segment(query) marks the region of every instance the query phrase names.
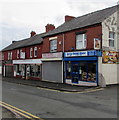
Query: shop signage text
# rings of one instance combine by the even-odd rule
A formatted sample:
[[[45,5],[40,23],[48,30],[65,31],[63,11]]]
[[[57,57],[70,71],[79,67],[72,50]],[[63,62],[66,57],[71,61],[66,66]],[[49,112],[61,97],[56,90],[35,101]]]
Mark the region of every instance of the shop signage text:
[[[101,51],[91,50],[93,51],[85,51],[71,52],[66,52],[64,53],[64,57],[70,57],[83,56],[101,56],[101,54],[102,56]]]
[[[25,60],[13,60],[13,64],[42,64],[42,61],[39,59],[29,59]]]
[[[119,59],[118,58],[118,52],[112,51],[103,51],[102,63],[109,64],[111,64],[118,63]]]
[[[62,52],[57,52],[59,53],[48,53],[42,54],[42,58],[61,58],[62,56]]]

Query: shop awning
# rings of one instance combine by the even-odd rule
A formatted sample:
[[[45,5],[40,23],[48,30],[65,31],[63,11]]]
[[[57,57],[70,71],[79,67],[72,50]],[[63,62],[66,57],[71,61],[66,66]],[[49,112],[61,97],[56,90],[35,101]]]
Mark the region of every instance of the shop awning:
[[[69,57],[71,58],[64,58],[63,61],[97,61],[98,59],[98,57],[71,57],[73,58]]]

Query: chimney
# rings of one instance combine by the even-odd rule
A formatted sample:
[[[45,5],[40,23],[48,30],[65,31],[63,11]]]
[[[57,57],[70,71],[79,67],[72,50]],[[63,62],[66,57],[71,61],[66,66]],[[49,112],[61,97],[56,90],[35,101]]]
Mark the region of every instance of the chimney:
[[[46,27],[46,32],[53,31],[51,30],[55,29],[55,26],[52,24],[48,24],[44,27]]]
[[[69,21],[75,18],[74,16],[70,16],[66,15],[65,18],[65,22]]]
[[[12,41],[12,43],[15,43],[17,41]]]
[[[31,31],[30,35],[31,33],[31,37],[32,37],[37,34],[36,33],[35,31]]]

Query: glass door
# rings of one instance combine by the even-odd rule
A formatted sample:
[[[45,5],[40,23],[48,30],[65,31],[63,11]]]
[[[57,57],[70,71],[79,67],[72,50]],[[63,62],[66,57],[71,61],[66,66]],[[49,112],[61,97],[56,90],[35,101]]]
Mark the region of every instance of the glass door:
[[[79,63],[75,62],[73,62],[72,65],[72,83],[78,83],[79,79]]]

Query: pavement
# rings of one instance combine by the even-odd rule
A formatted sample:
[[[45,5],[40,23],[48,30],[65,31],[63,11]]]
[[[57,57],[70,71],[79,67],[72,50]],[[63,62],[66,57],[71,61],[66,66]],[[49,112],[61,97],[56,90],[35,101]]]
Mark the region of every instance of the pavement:
[[[13,78],[9,77],[2,77],[2,80],[8,82],[10,82],[18,84],[27,85],[37,87],[45,88],[54,90],[58,90],[64,92],[62,91],[69,92],[81,92],[91,89],[91,90],[94,89],[98,89],[101,87],[89,86],[85,86],[73,85],[62,83],[57,83],[45,81],[37,80],[25,80],[20,78],[16,78],[12,77]]]
[[[4,107],[2,107],[2,120],[4,120],[10,118],[16,118],[16,115],[11,111]],[[0,107],[1,109],[1,105]]]

